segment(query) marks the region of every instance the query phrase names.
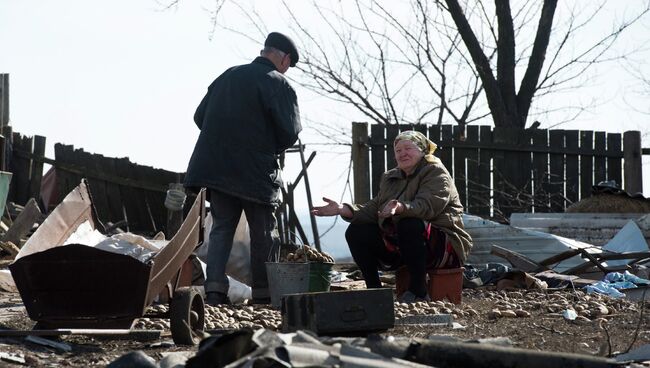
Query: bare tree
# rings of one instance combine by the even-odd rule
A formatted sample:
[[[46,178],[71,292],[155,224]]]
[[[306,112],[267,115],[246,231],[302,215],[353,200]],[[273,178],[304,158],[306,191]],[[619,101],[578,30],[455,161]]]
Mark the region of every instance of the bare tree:
[[[548,50],[558,0],[544,0],[540,11],[537,29],[525,72],[518,91],[515,88],[515,71],[517,66],[516,53],[516,34],[509,0],[495,0],[498,36],[496,40],[497,59],[495,76],[493,70],[493,66],[485,54],[486,45],[479,42],[458,0],[444,0],[446,7],[439,2],[440,6],[446,9],[452,17],[471,56],[482,82],[495,126],[516,127],[525,128],[533,98],[536,93],[556,87],[581,75],[592,65],[606,59],[605,55],[623,31],[638,20],[648,12],[648,4],[634,17],[621,23],[618,27],[565,62],[558,64],[559,57],[568,39],[586,23],[574,24],[575,17],[572,13],[569,25],[564,32],[558,33],[562,41],[555,50]],[[544,67],[547,51],[551,51],[551,58],[544,72]],[[593,19],[594,13],[587,19]]]
[[[304,62],[299,66],[306,76],[297,82],[318,93],[353,106],[374,122],[381,124],[418,124],[425,121],[432,121],[438,124],[453,122],[463,125],[487,116],[487,111],[478,99],[483,89],[477,73],[473,73],[471,61],[461,47],[461,39],[447,17],[427,1],[416,0],[411,2],[407,11],[396,12],[377,1],[366,2],[356,1],[354,10],[350,15],[342,9],[329,9],[318,3],[312,3],[321,21],[327,26],[327,31],[316,31],[300,25],[300,19],[285,5],[303,45]],[[464,74],[464,78],[457,77]]]
[[[596,18],[604,16],[606,2],[567,5],[554,0],[514,2],[497,0],[492,3],[479,0],[408,0],[389,3],[373,0],[356,0],[352,3],[312,1],[310,14],[294,13],[292,6],[281,0],[281,11],[301,48],[301,62],[297,66],[302,72],[294,81],[318,94],[352,106],[372,121],[381,124],[456,123],[462,126],[491,115],[495,126],[525,128],[531,115],[545,112],[532,110],[536,100],[585,85],[589,69],[599,64],[626,56],[613,54],[612,47],[624,32],[648,13],[650,5],[647,1],[632,14],[619,21],[612,20],[613,28],[586,42],[574,42],[575,38],[591,31],[590,26]],[[239,1],[217,0],[211,13],[213,24],[260,43],[268,31],[263,17]],[[225,3],[240,16],[217,17],[225,8]],[[241,25],[246,19],[254,31],[242,31]],[[236,17],[237,25],[228,23]],[[552,111],[564,108],[553,105]]]

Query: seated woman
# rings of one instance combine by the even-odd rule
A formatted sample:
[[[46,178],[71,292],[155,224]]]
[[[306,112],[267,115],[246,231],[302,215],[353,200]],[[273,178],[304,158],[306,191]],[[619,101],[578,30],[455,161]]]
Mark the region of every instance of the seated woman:
[[[441,161],[433,155],[437,146],[417,131],[405,131],[398,135],[393,143],[397,167],[386,172],[382,176],[377,196],[364,204],[340,204],[328,198],[323,198],[327,205],[313,208],[313,213],[318,216],[340,216],[351,223],[346,232],[346,238],[353,258],[361,270],[368,288],[380,288],[381,284],[378,269],[393,269],[405,264],[410,274],[409,289],[398,298],[401,302],[428,301],[426,282],[426,268],[456,268],[463,265],[472,246],[471,238],[464,229],[462,218],[463,207],[453,180]]]

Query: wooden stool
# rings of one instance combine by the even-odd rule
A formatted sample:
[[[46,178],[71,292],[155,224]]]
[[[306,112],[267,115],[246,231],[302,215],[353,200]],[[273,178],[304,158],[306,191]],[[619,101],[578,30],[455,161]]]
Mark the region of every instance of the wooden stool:
[[[458,268],[444,269],[433,269],[427,270],[427,290],[431,300],[442,300],[446,299],[455,304],[460,304],[462,299],[463,267]],[[408,290],[410,279],[410,274],[406,266],[402,266],[396,270],[396,293],[398,297]]]

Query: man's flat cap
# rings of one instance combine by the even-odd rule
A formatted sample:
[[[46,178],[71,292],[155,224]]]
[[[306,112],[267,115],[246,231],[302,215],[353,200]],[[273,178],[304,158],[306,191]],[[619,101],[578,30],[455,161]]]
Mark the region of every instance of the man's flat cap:
[[[267,37],[264,44],[265,47],[272,47],[290,55],[291,65],[289,66],[294,67],[299,60],[299,55],[296,47],[293,41],[287,36],[281,33],[277,32],[271,32]]]

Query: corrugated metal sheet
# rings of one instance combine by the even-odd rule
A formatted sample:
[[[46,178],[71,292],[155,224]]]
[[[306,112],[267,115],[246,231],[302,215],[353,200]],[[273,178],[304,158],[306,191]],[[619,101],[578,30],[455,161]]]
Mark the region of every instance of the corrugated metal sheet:
[[[511,225],[520,228],[539,231],[569,238],[599,246],[605,244],[610,240],[631,220],[635,220],[644,234],[646,240],[650,240],[650,221],[646,221],[645,227],[640,219],[647,214],[641,213],[516,213],[511,216],[510,221]]]
[[[503,258],[489,254],[493,245],[497,245],[507,249],[524,255],[533,260],[538,262],[570,249],[586,249],[591,253],[597,253],[601,252],[600,248],[591,244],[543,232],[519,228],[512,226],[504,225],[475,216],[464,215],[463,218],[466,229],[473,239],[474,245],[466,263],[475,264],[483,264],[491,262],[508,263]],[[553,269],[560,272],[583,263],[583,259],[576,256],[560,262]]]

